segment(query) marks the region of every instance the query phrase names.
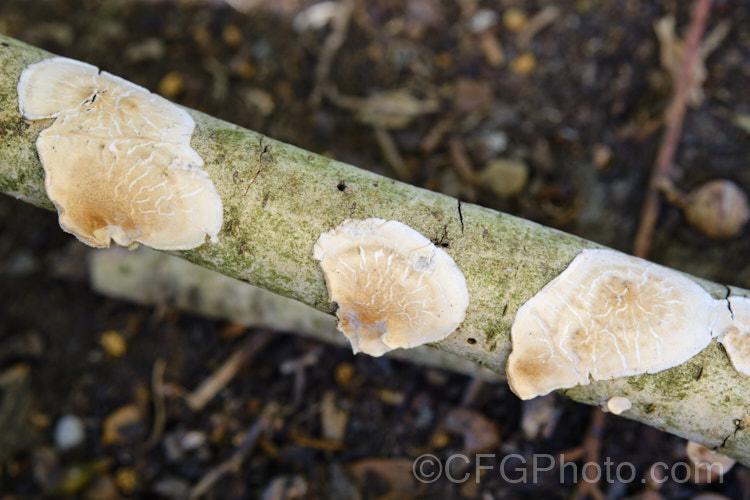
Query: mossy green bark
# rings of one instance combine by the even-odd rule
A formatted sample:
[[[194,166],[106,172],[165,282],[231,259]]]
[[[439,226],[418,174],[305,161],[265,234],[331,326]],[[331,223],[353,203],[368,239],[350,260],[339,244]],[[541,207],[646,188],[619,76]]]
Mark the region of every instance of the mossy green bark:
[[[465,275],[470,295],[470,305],[462,328],[435,346],[503,373],[510,348],[510,328],[517,309],[569,265],[582,248],[600,248],[594,243],[521,219],[388,179],[271,139],[195,111],[189,111],[197,123],[191,146],[201,155],[224,203],[224,225],[217,243],[178,253],[190,261],[331,313],[336,309],[329,301],[323,274],[310,255],[317,237],[348,218],[376,217],[401,221],[435,241],[441,241]],[[683,365],[660,373],[594,383],[563,392],[575,400],[598,405],[617,395],[629,397],[634,408],[623,415],[702,443],[750,465],[750,430],[744,427],[750,420],[750,380],[738,376],[715,341],[707,349]],[[0,190],[44,208],[54,209],[43,189],[43,172],[34,144],[38,134],[48,123],[28,123],[19,115],[16,87],[21,71],[30,64],[52,55],[12,39],[0,36]],[[725,298],[728,288],[695,279],[717,298]]]

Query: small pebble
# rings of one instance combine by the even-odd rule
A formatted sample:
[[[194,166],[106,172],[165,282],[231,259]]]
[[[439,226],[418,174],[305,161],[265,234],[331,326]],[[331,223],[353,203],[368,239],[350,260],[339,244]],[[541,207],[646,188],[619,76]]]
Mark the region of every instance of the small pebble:
[[[184,78],[181,73],[174,71],[166,74],[161,80],[158,85],[158,93],[167,98],[172,98],[180,94],[184,90],[185,84]]]
[[[248,60],[241,60],[233,66],[233,70],[236,75],[244,79],[250,79],[255,76],[256,70],[252,63]]]
[[[212,36],[210,31],[204,26],[198,26],[193,29],[192,35],[193,39],[196,43],[202,47],[208,47],[212,42]]]
[[[480,33],[494,26],[498,20],[498,15],[494,10],[486,9],[481,9],[469,20],[469,26],[472,32],[476,33]]]
[[[502,153],[506,151],[508,147],[508,136],[505,132],[498,130],[487,130],[470,137],[468,146],[472,151],[472,156],[479,154],[479,158],[483,158],[482,163],[486,162]]]
[[[596,144],[593,149],[593,162],[595,166],[598,170],[603,171],[607,170],[611,164],[613,156],[613,152],[610,147],[604,144]]]
[[[272,95],[264,90],[257,88],[248,88],[241,91],[240,93],[246,104],[252,111],[254,113],[262,117],[266,117],[271,115],[275,108],[275,103]]]
[[[403,405],[406,399],[406,395],[402,392],[383,388],[378,391],[378,397],[383,404],[388,405],[395,406],[399,406]]]
[[[229,46],[235,48],[239,47],[243,42],[243,35],[241,31],[237,26],[233,25],[228,25],[223,29],[222,34],[222,38],[225,43]]]
[[[54,434],[55,445],[59,450],[64,451],[70,450],[77,447],[83,443],[85,439],[85,430],[84,425],[80,418],[74,415],[68,414],[60,418],[55,425]]]
[[[342,388],[352,388],[354,384],[354,378],[356,374],[356,369],[353,364],[344,362],[338,364],[334,369],[334,378],[338,386]]]
[[[183,499],[189,497],[190,489],[190,484],[181,478],[171,477],[167,477],[157,481],[152,488],[153,492],[161,496],[171,499]]]
[[[129,494],[133,492],[137,485],[137,477],[134,470],[128,467],[120,467],[115,474],[115,482],[118,488],[122,493]]]
[[[182,437],[181,441],[181,445],[184,451],[188,451],[195,450],[203,446],[206,442],[206,437],[205,433],[198,431],[187,431]]]
[[[447,69],[451,67],[453,63],[453,59],[449,52],[441,52],[436,55],[433,61],[434,65],[439,69],[443,69],[443,70]]]
[[[480,186],[484,186],[498,196],[503,197],[511,197],[520,193],[526,185],[528,178],[528,166],[523,162],[519,160],[501,159],[495,159],[490,162],[479,174],[478,178]]]
[[[102,333],[100,337],[100,344],[107,354],[113,357],[121,357],[127,352],[127,343],[123,336],[118,332],[114,330],[110,330]]]
[[[36,258],[31,255],[26,251],[19,251],[6,258],[4,264],[0,270],[4,274],[14,277],[22,277],[32,274],[38,270],[40,266]]]
[[[737,236],[750,218],[750,208],[746,194],[733,182],[726,180],[716,180],[707,183],[690,192],[685,210],[685,215],[689,223],[709,237],[716,239],[725,239]]]
[[[511,69],[514,73],[522,76],[526,76],[532,74],[536,67],[536,59],[533,53],[526,52],[517,56],[511,63]]]
[[[163,40],[157,37],[151,37],[127,46],[123,54],[124,59],[132,63],[138,63],[146,61],[158,61],[164,58],[167,51],[166,45]]]
[[[450,435],[443,430],[438,430],[433,436],[430,443],[430,446],[435,449],[439,449],[443,448],[449,444],[450,440]]]
[[[528,20],[527,15],[520,9],[511,7],[504,11],[502,19],[503,25],[510,31],[516,33],[520,32],[526,25]]]

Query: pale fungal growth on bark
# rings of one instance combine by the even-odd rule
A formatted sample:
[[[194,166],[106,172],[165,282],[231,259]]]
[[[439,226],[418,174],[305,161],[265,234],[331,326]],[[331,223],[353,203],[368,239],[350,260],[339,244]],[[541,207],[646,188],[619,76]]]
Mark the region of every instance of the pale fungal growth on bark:
[[[724,475],[735,465],[736,461],[728,456],[718,453],[701,444],[689,440],[686,445],[685,453],[691,461],[693,472],[691,479],[696,483],[710,483]]]
[[[633,407],[629,399],[624,397],[619,396],[615,396],[608,399],[606,406],[608,411],[616,415],[619,415]]]
[[[647,261],[609,250],[583,250],[565,270],[518,310],[511,330],[512,350],[507,367],[510,386],[519,397],[527,399],[559,389],[600,380],[660,371],[683,363],[708,345],[713,335],[713,328],[724,302],[715,300],[697,283],[677,272]]]
[[[401,222],[373,218],[361,220],[346,220],[334,229],[321,235],[314,246],[313,257],[319,261],[325,276],[330,298],[338,304],[338,328],[350,341],[353,351],[378,356],[397,348],[408,348],[442,340],[455,330],[463,321],[469,298],[464,276],[450,256],[416,231]]]
[[[18,85],[19,108],[24,117],[33,120],[54,118],[53,122],[39,134],[36,144],[40,160],[44,168],[46,193],[58,209],[60,226],[86,244],[96,247],[108,247],[111,239],[125,247],[137,242],[159,249],[172,250],[193,248],[202,244],[207,234],[214,242],[222,224],[222,202],[209,176],[202,168],[204,160],[189,146],[194,124],[188,113],[161,97],[116,76],[100,71],[95,66],[56,56],[29,66],[22,72]]]
[[[728,300],[732,318],[725,322],[719,334],[719,341],[723,346],[735,370],[743,376],[750,377],[750,298],[740,297],[730,297]]]

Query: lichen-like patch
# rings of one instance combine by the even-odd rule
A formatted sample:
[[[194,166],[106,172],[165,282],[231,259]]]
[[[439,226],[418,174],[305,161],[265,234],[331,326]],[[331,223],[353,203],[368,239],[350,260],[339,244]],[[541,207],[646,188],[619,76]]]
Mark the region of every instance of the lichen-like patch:
[[[168,101],[116,76],[99,71],[96,67],[65,58],[52,58],[32,65],[24,70],[18,83],[19,109],[27,119],[56,118],[51,126],[40,133],[36,143],[38,154],[46,173],[45,184],[48,195],[60,212],[60,226],[85,243],[97,247],[108,247],[111,239],[122,246],[138,242],[155,248],[172,250],[193,248],[203,243],[206,235],[215,238],[222,225],[222,203],[211,180],[202,168],[203,160],[189,145],[195,123],[188,114]]]
[[[642,376],[640,377],[632,377],[627,379],[628,383],[634,390],[638,392],[642,392],[646,385],[646,378]]]
[[[489,345],[494,345],[497,341],[498,337],[505,332],[507,327],[504,327],[500,321],[491,323],[484,331],[485,337],[485,343]]]

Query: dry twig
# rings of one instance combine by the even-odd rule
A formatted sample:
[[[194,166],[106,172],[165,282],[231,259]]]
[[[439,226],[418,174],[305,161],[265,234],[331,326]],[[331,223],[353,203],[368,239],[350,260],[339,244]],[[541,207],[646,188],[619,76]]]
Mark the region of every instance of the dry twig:
[[[639,257],[646,258],[649,252],[654,231],[659,213],[659,196],[658,181],[662,178],[669,177],[677,146],[681,133],[689,91],[691,86],[693,72],[700,52],[701,39],[703,35],[711,4],[711,0],[696,0],[693,12],[693,17],[686,43],[685,57],[680,78],[677,82],[672,101],[666,113],[666,119],[667,127],[662,140],[652,175],[648,193],[645,200],[639,229],[636,235],[633,254]]]
[[[378,126],[374,126],[375,137],[387,163],[391,167],[397,179],[404,181],[409,181],[412,175],[407,165],[399,151],[395,142],[391,136],[385,128]]]
[[[233,379],[240,367],[250,360],[264,347],[268,344],[273,337],[273,332],[262,331],[256,333],[251,336],[222,364],[220,368],[203,381],[196,389],[186,396],[187,403],[192,410],[197,411],[202,409],[216,394],[220,390],[224,387]]]
[[[603,433],[606,420],[606,415],[599,407],[594,407],[591,412],[592,416],[591,422],[584,441],[583,447],[585,463],[599,463],[601,443],[601,438]],[[601,477],[590,478],[585,475],[587,468],[583,466],[582,471],[582,481],[579,485],[576,492],[576,499],[581,500],[588,495],[597,500],[604,500],[605,496],[598,487],[598,482]]]
[[[283,375],[294,374],[294,388],[292,404],[296,408],[302,401],[306,384],[305,369],[317,364],[323,349],[319,347],[308,352],[299,358],[283,362],[278,369]]]
[[[560,17],[560,9],[555,6],[551,5],[546,7],[530,18],[523,30],[518,35],[518,46],[523,50],[528,50],[530,46],[533,37]]]
[[[459,137],[454,136],[449,141],[449,151],[453,166],[457,173],[464,182],[470,185],[474,185],[476,182],[476,174],[463,142]]]
[[[159,441],[163,432],[166,420],[166,407],[164,397],[164,375],[166,368],[166,361],[160,357],[154,364],[152,375],[152,393],[154,409],[154,420],[151,434],[144,445],[146,450],[153,448]]]
[[[354,6],[352,0],[343,0],[341,3],[342,7],[333,21],[332,31],[325,40],[322,52],[316,68],[315,81],[315,85],[309,99],[309,103],[314,107],[318,106],[323,96],[327,81],[334,58],[346,39],[349,24]]]
[[[263,433],[270,429],[274,419],[280,410],[277,405],[273,403],[269,403],[257,419],[248,430],[243,440],[228,459],[210,470],[205,474],[192,490],[189,496],[190,500],[199,498],[207,493],[215,483],[227,474],[238,471],[246,457],[252,452],[256,443]]]

